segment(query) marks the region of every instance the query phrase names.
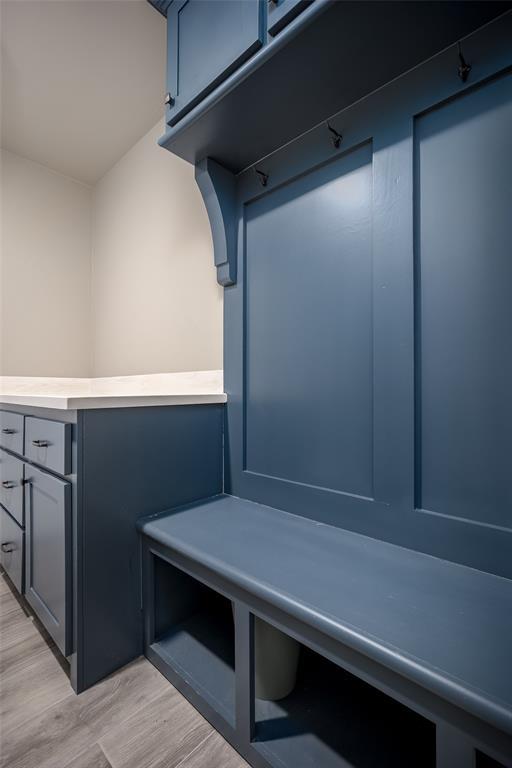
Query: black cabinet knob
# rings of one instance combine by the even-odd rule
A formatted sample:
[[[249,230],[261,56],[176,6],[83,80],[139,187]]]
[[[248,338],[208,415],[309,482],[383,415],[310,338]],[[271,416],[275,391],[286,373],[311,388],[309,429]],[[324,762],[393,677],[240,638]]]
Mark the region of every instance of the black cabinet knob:
[[[35,439],[37,440],[32,440],[32,445],[36,447],[48,447],[49,443],[49,442],[45,440]]]
[[[10,428],[4,428],[0,431],[2,431],[2,434],[10,435],[15,433],[15,430]]]
[[[0,549],[1,547],[2,552],[6,553],[10,553],[14,551],[15,551],[16,547],[14,543],[12,542],[5,542],[3,543],[2,543]]]
[[[6,489],[10,489],[14,488],[16,484],[15,483],[11,481],[5,480],[6,481],[2,481],[2,487]]]
[[[165,95],[164,103],[167,106],[172,106],[174,103],[174,99],[169,92]]]

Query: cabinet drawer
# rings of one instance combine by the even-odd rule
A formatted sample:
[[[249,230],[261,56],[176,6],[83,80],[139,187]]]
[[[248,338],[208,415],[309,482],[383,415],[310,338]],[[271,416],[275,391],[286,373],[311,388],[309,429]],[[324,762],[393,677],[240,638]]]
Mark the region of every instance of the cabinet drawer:
[[[0,449],[0,503],[22,527],[24,524],[24,492],[23,488],[24,468],[24,463],[20,460],[5,451]]]
[[[37,464],[63,475],[71,473],[71,424],[33,417],[27,417],[25,421],[25,456]]]
[[[23,415],[6,411],[0,411],[0,446],[7,449],[15,452],[21,454],[23,453],[23,435],[24,419]]]
[[[23,566],[24,554],[24,534],[22,529],[7,513],[4,509],[0,508],[0,563],[19,592],[23,593],[23,576],[24,570]]]
[[[175,0],[169,7],[167,20],[168,40],[168,72],[167,81],[170,100],[168,104],[166,118],[169,125],[173,125],[223,80],[227,77],[255,52],[262,44],[261,0]]]
[[[65,657],[71,652],[71,606],[72,602],[71,587],[72,570],[71,559],[71,484],[54,476],[42,471],[31,465],[27,465],[25,478],[26,538],[26,576],[25,597]]]
[[[274,36],[279,32],[307,7],[314,1],[312,0],[269,0],[268,5],[267,28],[270,35]]]

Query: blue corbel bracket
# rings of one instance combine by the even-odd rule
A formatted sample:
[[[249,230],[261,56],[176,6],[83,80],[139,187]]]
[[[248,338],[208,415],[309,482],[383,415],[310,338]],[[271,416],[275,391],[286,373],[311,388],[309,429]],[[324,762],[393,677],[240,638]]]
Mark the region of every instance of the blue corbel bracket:
[[[195,165],[195,178],[203,198],[208,215],[212,234],[214,250],[214,260],[217,271],[217,280],[223,287],[236,284],[237,254],[236,198],[236,182],[233,174],[211,158],[206,158]]]
[[[167,17],[167,12],[172,0],[148,0],[149,3],[158,11],[165,17]]]

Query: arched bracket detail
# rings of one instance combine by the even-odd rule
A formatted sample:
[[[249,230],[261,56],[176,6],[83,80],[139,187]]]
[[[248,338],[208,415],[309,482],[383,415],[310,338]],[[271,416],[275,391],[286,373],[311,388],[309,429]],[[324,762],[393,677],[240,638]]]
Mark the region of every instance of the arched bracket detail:
[[[233,174],[211,158],[206,158],[195,165],[195,178],[202,195],[209,218],[213,241],[214,251],[214,260],[217,271],[217,280],[223,286],[236,284],[237,237],[236,216],[236,182]]]

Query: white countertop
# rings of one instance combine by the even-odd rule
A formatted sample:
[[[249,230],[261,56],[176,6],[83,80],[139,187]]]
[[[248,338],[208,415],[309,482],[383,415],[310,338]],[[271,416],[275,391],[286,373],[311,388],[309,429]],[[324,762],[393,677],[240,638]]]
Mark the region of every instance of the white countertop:
[[[223,391],[223,372],[219,370],[125,376],[101,378],[74,378],[20,377],[6,376],[0,377],[0,404],[20,405],[67,410],[82,409],[145,406],[225,403],[227,398]]]

